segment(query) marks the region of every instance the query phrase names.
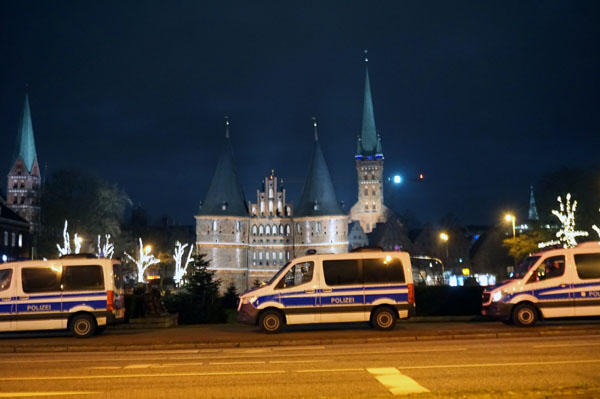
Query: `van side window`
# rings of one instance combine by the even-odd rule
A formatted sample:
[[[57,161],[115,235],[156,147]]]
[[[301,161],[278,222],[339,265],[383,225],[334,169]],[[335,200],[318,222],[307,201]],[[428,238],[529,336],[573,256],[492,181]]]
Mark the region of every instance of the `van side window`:
[[[6,290],[10,288],[12,277],[13,270],[11,269],[2,269],[4,270],[0,270],[0,291],[2,291]]]
[[[385,257],[387,258],[363,259],[364,277],[366,284],[373,283],[404,283],[405,281],[404,270],[401,262],[398,258],[392,257]]]
[[[328,286],[349,285],[359,285],[363,283],[362,272],[362,261],[359,259],[346,259],[342,260],[329,260],[323,261],[323,268],[325,281]]]
[[[576,265],[577,273],[580,279],[600,279],[600,254],[597,253],[593,254],[582,254],[574,255]]]
[[[278,283],[276,288],[280,289],[283,288],[288,288],[310,282],[312,281],[314,268],[314,262],[303,262],[305,263],[300,263],[293,266],[290,269],[285,275]]]
[[[33,293],[44,292],[59,291],[61,290],[60,286],[61,274],[58,268],[54,269],[50,267],[33,267],[29,268],[23,268],[21,272],[23,292],[28,293]]]
[[[561,255],[544,259],[538,268],[534,271],[529,280],[528,283],[545,280],[561,276],[564,274],[565,268],[565,257]]]
[[[104,290],[104,280],[102,267],[94,265],[88,265],[84,266],[65,266],[63,269],[63,291],[83,291]]]

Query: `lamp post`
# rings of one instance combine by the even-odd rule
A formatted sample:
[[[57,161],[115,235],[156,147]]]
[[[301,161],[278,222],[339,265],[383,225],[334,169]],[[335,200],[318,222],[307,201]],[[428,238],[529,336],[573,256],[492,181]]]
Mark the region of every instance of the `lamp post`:
[[[448,251],[448,244],[449,236],[447,233],[443,232],[439,236],[441,240],[445,242],[446,250],[446,256],[445,261],[448,261],[449,254]],[[442,263],[442,285],[444,282],[444,263]]]

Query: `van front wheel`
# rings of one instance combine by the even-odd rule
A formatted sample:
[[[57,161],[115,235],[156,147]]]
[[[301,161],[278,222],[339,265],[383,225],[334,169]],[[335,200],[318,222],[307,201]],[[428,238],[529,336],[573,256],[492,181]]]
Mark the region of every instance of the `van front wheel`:
[[[393,310],[387,307],[377,308],[373,313],[371,318],[371,322],[374,328],[378,330],[393,330],[396,324],[396,320],[397,316]]]
[[[532,327],[536,324],[538,316],[537,315],[537,311],[534,306],[530,304],[524,303],[516,307],[513,312],[512,319],[515,324],[522,327]]]
[[[94,333],[96,329],[96,324],[94,319],[89,315],[85,314],[81,314],[76,316],[71,320],[70,325],[70,330],[72,335],[79,338],[84,338],[91,337]]]
[[[281,329],[283,325],[283,319],[281,314],[277,311],[273,310],[269,310],[261,314],[259,321],[259,325],[262,330],[267,333],[278,333]]]

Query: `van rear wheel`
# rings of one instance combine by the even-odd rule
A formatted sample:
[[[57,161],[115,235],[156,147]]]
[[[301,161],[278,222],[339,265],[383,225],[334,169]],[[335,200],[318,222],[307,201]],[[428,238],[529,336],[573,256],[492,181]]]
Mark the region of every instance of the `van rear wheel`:
[[[268,310],[261,314],[259,321],[259,325],[262,330],[267,333],[278,333],[281,329],[283,325],[283,318],[280,312],[273,310]]]
[[[538,317],[537,310],[533,305],[526,303],[517,306],[514,310],[512,315],[512,319],[515,325],[523,327],[532,327],[536,324]]]
[[[96,329],[96,323],[94,319],[89,315],[85,314],[75,315],[71,321],[69,326],[71,333],[74,337],[80,338],[84,338],[91,337],[94,333]]]
[[[371,317],[371,323],[375,329],[380,330],[391,330],[395,328],[397,316],[393,310],[388,307],[381,307],[374,311]]]

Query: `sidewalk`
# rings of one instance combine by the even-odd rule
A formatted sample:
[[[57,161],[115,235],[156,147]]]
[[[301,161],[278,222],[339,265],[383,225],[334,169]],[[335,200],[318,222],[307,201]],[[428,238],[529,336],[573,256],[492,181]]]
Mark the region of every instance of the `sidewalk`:
[[[386,332],[373,330],[364,323],[290,326],[280,333],[272,335],[263,333],[253,326],[233,324],[182,326],[176,328],[145,330],[119,329],[108,329],[104,334],[86,339],[72,338],[65,332],[23,333],[0,334],[0,353],[43,352],[121,351],[136,351],[190,349],[204,349],[277,346],[399,342],[434,340],[487,339],[552,336],[589,335],[600,335],[600,320],[557,322],[548,323],[532,328],[522,328],[504,325],[500,322],[456,321],[435,322],[430,320],[415,322],[400,321],[393,331]]]

